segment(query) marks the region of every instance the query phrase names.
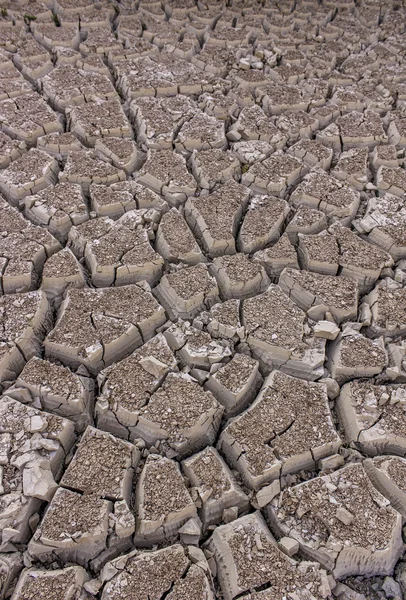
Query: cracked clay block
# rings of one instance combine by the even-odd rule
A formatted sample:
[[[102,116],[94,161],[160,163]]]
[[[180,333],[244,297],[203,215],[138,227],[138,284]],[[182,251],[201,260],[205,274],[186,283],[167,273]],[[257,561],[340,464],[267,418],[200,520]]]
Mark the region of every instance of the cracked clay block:
[[[58,569],[50,571],[32,568],[24,570],[19,578],[12,596],[12,600],[49,600],[57,590],[59,600],[75,600],[82,593],[83,585],[91,578],[88,574],[82,567],[76,566],[71,566],[64,569]]]
[[[228,417],[234,416],[244,410],[254,399],[263,383],[263,379],[259,371],[259,362],[246,355],[236,353],[230,361],[212,374],[207,381],[205,385],[206,389],[210,390],[217,399],[225,408],[225,412]]]
[[[304,598],[310,593],[308,597],[317,600],[330,597],[331,592],[326,573],[317,563],[307,562],[299,563],[288,557],[279,550],[276,542],[259,511],[236,520],[230,524],[220,526],[214,532],[207,545],[214,555],[216,561],[220,586],[225,600],[232,600],[245,591],[267,585],[271,595],[267,597],[267,592],[255,593],[244,598],[259,600],[271,598],[281,598],[300,593]]]
[[[286,489],[268,505],[268,518],[280,535],[288,535],[298,541],[301,549],[311,558],[333,572],[334,576],[338,578],[354,575],[384,575],[392,572],[393,567],[404,548],[400,533],[402,516],[389,503],[387,499],[374,487],[361,464],[350,464],[332,473]]]
[[[194,235],[201,244],[206,252],[213,258],[224,254],[233,254],[237,251],[235,239],[239,222],[249,197],[249,190],[234,180],[230,180],[210,194],[201,194],[199,198],[189,197],[185,205],[185,218]]]
[[[353,442],[369,455],[374,456],[378,454],[397,454],[404,456],[406,452],[406,388],[405,384],[397,385],[378,385],[365,381],[354,380],[342,386],[339,396],[336,401],[336,406],[339,417],[344,429],[347,440]]]
[[[221,522],[223,518],[223,511],[232,507],[237,507],[237,512],[243,512],[248,509],[248,497],[241,489],[230,470],[215,448],[209,447],[182,462],[182,467],[184,472],[197,494],[201,504],[199,514],[205,527]]]
[[[170,600],[182,600],[186,598],[199,598],[199,600],[210,600],[214,599],[207,563],[205,559],[199,560],[198,564],[193,564],[187,554],[188,549],[177,544],[151,552],[141,553],[136,550],[107,564],[102,573],[102,578],[104,585],[101,600],[121,600],[125,597],[135,600],[144,600],[144,598],[160,598],[164,595]]]
[[[21,372],[26,362],[35,355],[39,355],[41,342],[51,326],[49,305],[44,293],[40,291],[34,291],[23,294],[13,294],[0,297],[0,323],[1,327],[0,340],[0,388],[8,387]]]
[[[92,417],[94,398],[94,383],[92,379],[83,377],[72,372],[68,368],[49,362],[38,357],[34,357],[29,360],[16,380],[15,385],[7,390],[7,394],[25,404],[35,405],[39,402],[40,408],[69,419],[73,421],[78,431],[83,431],[86,426],[92,423]]]
[[[132,285],[118,288],[84,289],[69,289],[60,309],[56,325],[44,342],[46,357],[59,359],[65,366],[77,367],[82,364],[94,374],[113,362],[119,360],[154,335],[156,328],[165,323],[164,309],[158,304],[149,291],[138,285]]]
[[[136,531],[134,541],[137,546],[152,545],[156,543],[166,542],[174,538],[184,523],[197,515],[197,509],[183,480],[178,464],[174,461],[158,455],[149,455],[137,484],[136,495],[137,514],[136,519]]]
[[[39,284],[40,276],[46,260],[61,248],[59,242],[48,232],[23,218],[20,213],[6,202],[0,199],[0,208],[2,219],[0,238],[0,294],[11,294],[19,292],[27,292],[36,288]]]
[[[160,333],[126,358],[101,371],[98,377],[98,381],[100,390],[95,410],[98,427],[111,432],[118,436],[134,440],[136,434],[134,427],[138,421],[140,409],[148,402],[151,395],[159,388],[168,372],[178,370],[176,359],[166,341],[164,336]]]
[[[43,500],[50,501],[57,488],[56,480],[60,475],[65,457],[75,440],[73,423],[63,418],[45,413],[4,396],[0,408],[0,461],[3,473],[0,519],[0,550],[8,552],[15,550],[14,544],[27,542],[31,536],[30,519],[40,508]]]
[[[271,284],[266,292],[244,301],[242,311],[242,323],[246,328],[247,342],[254,357],[261,361],[268,371],[272,368],[279,368],[291,375],[303,377],[310,380],[317,379],[324,361],[325,347],[325,342],[312,336],[312,328],[308,323],[305,314],[282,290],[279,286]]]
[[[311,383],[288,376],[278,371],[273,371],[265,381],[263,387],[253,404],[225,428],[220,437],[219,446],[231,465],[239,471],[246,485],[257,490],[265,484],[279,478],[281,474],[296,473],[304,469],[314,468],[315,462],[338,451],[341,441],[334,427],[328,403],[325,384]],[[309,406],[312,406],[314,419],[308,420]]]
[[[170,316],[175,318],[190,319],[196,316],[204,310],[210,309],[215,303],[219,301],[219,291],[215,278],[210,275],[207,268],[204,264],[200,263],[193,266],[183,268],[168,274],[163,275],[160,282],[154,289],[154,293],[160,302],[165,308]]]

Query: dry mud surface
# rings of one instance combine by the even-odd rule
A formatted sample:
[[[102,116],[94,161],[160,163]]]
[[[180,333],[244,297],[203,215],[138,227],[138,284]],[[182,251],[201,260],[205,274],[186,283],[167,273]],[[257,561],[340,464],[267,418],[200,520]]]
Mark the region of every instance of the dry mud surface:
[[[406,593],[406,2],[395,0],[0,0],[0,600],[402,600]]]

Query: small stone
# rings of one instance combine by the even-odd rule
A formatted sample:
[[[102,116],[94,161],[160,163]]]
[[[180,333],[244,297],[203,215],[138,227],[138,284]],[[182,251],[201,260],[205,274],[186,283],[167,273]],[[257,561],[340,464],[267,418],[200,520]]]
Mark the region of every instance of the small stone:
[[[282,551],[290,557],[294,555],[298,552],[299,548],[299,543],[295,540],[293,538],[287,537],[283,537],[279,542],[279,546]]]
[[[237,519],[238,517],[238,507],[234,506],[226,509],[223,512],[223,522],[227,524]]]
[[[321,471],[331,471],[335,470],[344,465],[344,459],[340,454],[335,454],[326,458],[319,460],[318,466]]]
[[[388,599],[389,598],[402,597],[402,593],[400,585],[391,577],[385,577],[382,587],[382,589],[385,593]]]
[[[330,340],[335,340],[340,332],[340,330],[338,326],[328,321],[320,321],[315,324],[314,331],[315,337],[324,338]]]
[[[336,518],[346,525],[350,525],[354,519],[354,515],[349,511],[345,508],[339,507],[336,512]]]

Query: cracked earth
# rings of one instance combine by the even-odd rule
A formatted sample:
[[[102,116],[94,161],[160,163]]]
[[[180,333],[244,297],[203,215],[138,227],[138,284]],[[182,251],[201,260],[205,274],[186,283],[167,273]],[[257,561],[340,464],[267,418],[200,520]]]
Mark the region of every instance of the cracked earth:
[[[399,0],[0,0],[0,600],[404,600],[406,591],[406,3]]]

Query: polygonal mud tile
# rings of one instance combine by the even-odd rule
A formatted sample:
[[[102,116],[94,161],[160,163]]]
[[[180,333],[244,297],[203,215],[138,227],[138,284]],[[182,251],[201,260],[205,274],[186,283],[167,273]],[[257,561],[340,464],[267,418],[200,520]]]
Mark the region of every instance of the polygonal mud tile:
[[[177,209],[173,208],[162,216],[156,234],[155,248],[161,255],[166,260],[170,262],[180,262],[192,265],[206,261],[192,233],[185,220]]]
[[[322,212],[308,207],[302,204],[295,212],[293,217],[287,225],[285,231],[292,243],[298,244],[298,234],[309,235],[313,235],[319,233],[327,227],[327,216]]]
[[[162,334],[158,334],[129,356],[117,363],[101,371],[98,378],[100,392],[97,400],[95,413],[98,427],[111,432],[122,437],[133,440],[137,437],[132,427],[137,424],[140,408],[147,404],[150,397],[160,386],[169,371],[177,371],[178,369],[175,357]]]
[[[298,86],[294,85],[284,85],[280,83],[274,82],[272,84],[262,87],[257,90],[257,94],[262,105],[267,114],[274,115],[280,115],[289,110],[306,111],[310,103],[311,96]]]
[[[372,576],[377,574],[384,575],[390,573],[404,549],[401,537],[401,515],[392,508],[386,498],[375,489],[361,464],[350,464],[332,473],[286,489],[268,505],[268,518],[279,535],[287,535],[298,541],[301,549],[308,556],[333,572],[334,576],[338,578],[354,575]]]
[[[331,373],[332,378],[336,380],[341,385],[350,379],[369,377],[373,377],[381,373],[388,363],[388,359],[384,343],[383,338],[379,338],[372,340],[352,330],[347,330],[342,336],[340,335],[333,344],[329,353],[327,366]]]
[[[63,47],[75,49],[79,48],[80,38],[79,24],[64,24],[58,27],[56,26],[54,22],[47,23],[39,22],[32,25],[34,38],[41,44],[50,51],[57,47]]]
[[[180,269],[176,271],[163,275],[160,282],[154,290],[155,295],[163,304],[170,315],[184,319],[191,319],[204,309],[208,309],[219,300],[218,293],[218,288],[215,280],[209,273],[207,267],[200,263],[196,265]]]
[[[398,512],[405,518],[406,514],[406,490],[405,486],[406,460],[395,456],[379,457],[372,460],[368,458],[363,463],[364,468],[372,482],[379,492],[388,499],[394,509]]]
[[[185,207],[185,218],[194,234],[201,243],[205,251],[212,257],[236,253],[235,241],[238,225],[249,196],[249,190],[232,179],[209,194],[202,194],[196,198],[188,198]]]
[[[362,112],[366,108],[366,103],[362,93],[358,90],[356,86],[334,86],[332,92],[331,103],[338,107],[343,114],[353,111],[358,111]]]
[[[106,159],[112,163],[116,168],[124,170],[127,175],[131,175],[135,170],[141,166],[141,160],[142,156],[136,144],[133,140],[122,137],[103,137],[103,139],[96,139],[95,146],[95,153],[103,159]]]
[[[380,116],[374,111],[367,110],[363,112],[354,111],[338,117],[335,122],[329,125],[320,132],[316,134],[316,139],[327,146],[333,147],[335,151],[339,152],[358,147],[367,147],[371,149],[377,145],[387,143],[388,139],[383,126],[383,122]]]
[[[249,206],[238,234],[237,246],[240,251],[249,254],[260,250],[269,244],[275,243],[279,239],[282,229],[282,227],[290,209],[287,202],[274,196],[254,196],[251,200]]]
[[[178,87],[171,72],[167,70],[157,71],[157,64],[153,59],[154,53],[147,55],[136,56],[129,60],[124,60],[116,62],[113,67],[113,73],[116,79],[116,84],[122,95],[129,101],[141,97],[149,97],[172,96],[176,95],[178,91]]]
[[[318,119],[320,128],[321,129],[325,128],[334,121],[340,116],[340,111],[333,105],[325,105],[323,106],[315,107],[310,110],[310,114],[314,116]]]
[[[392,167],[398,167],[400,163],[398,157],[397,150],[395,145],[382,145],[380,146],[376,146],[373,150],[371,159],[372,165],[376,170],[381,166]]]
[[[263,380],[259,370],[259,362],[246,355],[236,353],[233,357],[230,362],[213,372],[205,384],[205,388],[212,392],[215,397],[225,408],[225,413],[227,417],[232,417],[244,410],[253,400],[257,394],[262,384]]]
[[[387,277],[379,282],[375,287],[364,299],[364,303],[363,308],[365,312],[364,316],[365,320],[368,325],[368,332],[374,336],[382,335],[386,338],[403,337],[406,327],[406,297],[405,290],[403,285]]]
[[[87,38],[79,44],[79,51],[84,54],[88,54],[95,53],[101,55],[106,55],[111,51],[118,51],[122,50],[122,44],[115,36],[111,29],[110,24],[100,25],[93,24],[92,27],[86,27],[81,24],[81,36],[84,32]]]
[[[398,383],[406,383],[406,344],[404,340],[388,343],[386,347],[388,355],[388,363],[385,374],[386,374],[390,381]]]
[[[130,504],[133,482],[134,470],[137,466],[140,459],[140,453],[138,449],[128,442],[119,439],[110,434],[88,426],[77,447],[72,460],[65,471],[60,482],[60,486],[76,491],[115,501],[126,500]]]
[[[188,97],[180,95],[174,97],[162,98],[139,98],[131,103],[130,108],[130,115],[133,120],[137,135],[137,140],[148,148],[155,149],[172,149],[174,140],[179,129],[183,125],[186,120],[191,118],[197,109],[196,103]]]
[[[177,324],[172,325],[165,330],[164,335],[170,347],[177,357],[182,365],[187,365],[192,368],[209,371],[214,364],[220,363],[231,356],[233,347],[231,343],[225,340],[213,340],[209,333],[192,326],[187,322],[179,320]],[[190,372],[193,376],[194,371]]]
[[[380,195],[382,196],[388,193],[397,196],[404,197],[406,190],[406,173],[404,169],[400,167],[392,167],[382,166],[378,168],[376,176],[376,184]]]
[[[348,320],[356,320],[358,312],[358,289],[357,282],[347,277],[337,277],[312,273],[295,269],[283,269],[279,279],[279,285],[282,289],[299,307],[307,312],[308,317],[314,320],[324,320],[330,314],[338,324]]]
[[[375,385],[369,382],[355,380],[344,385],[336,402],[336,407],[339,417],[344,429],[347,440],[356,444],[362,451],[371,456],[378,454],[399,454],[404,456],[406,445],[406,416],[405,412],[406,400],[406,385]]]
[[[314,469],[317,461],[338,451],[341,441],[334,427],[329,407],[326,386],[322,384],[311,383],[285,375],[279,371],[273,371],[265,381],[262,389],[254,403],[226,427],[220,435],[219,448],[225,455],[231,465],[239,471],[247,486],[256,490],[285,474],[298,472],[304,469]],[[312,406],[312,418],[309,419],[309,406]]]
[[[246,107],[241,111],[237,120],[230,128],[227,133],[227,139],[234,142],[252,140],[257,140],[266,142],[270,144],[274,150],[280,149],[284,147],[288,138],[267,116],[260,106],[256,105],[250,107]]]
[[[74,562],[85,567],[89,565],[89,562],[106,549],[109,526],[109,516],[113,508],[112,502],[91,494],[83,495],[60,487],[56,492],[44,516],[28,546],[29,553],[36,561],[47,562],[55,557],[64,562]]]
[[[0,132],[0,170],[8,167],[11,162],[17,159],[24,154],[27,150],[26,144],[18,140],[13,139],[3,132]]]
[[[184,482],[179,466],[176,462],[167,458],[150,454],[147,459],[138,481],[136,491],[136,529],[134,541],[137,546],[147,546],[169,541],[177,536],[179,530],[188,520],[197,516],[197,509]]]
[[[68,182],[81,184],[85,192],[88,192],[90,184],[106,184],[115,183],[126,180],[126,176],[125,172],[98,158],[94,152],[90,150],[82,150],[68,154],[67,161],[65,167],[59,178],[60,182]]]
[[[219,120],[228,122],[229,118],[237,116],[241,109],[238,104],[238,101],[233,93],[226,95],[220,90],[216,90],[212,93],[206,93],[200,96],[198,104],[199,108],[209,115]],[[198,61],[200,54],[195,57]]]
[[[370,174],[368,166],[369,161],[368,148],[353,148],[341,154],[337,164],[331,172],[333,176],[342,181],[346,181],[358,191],[364,190],[370,178]]]
[[[213,262],[210,268],[211,273],[215,276],[221,297],[227,300],[232,299],[242,299],[252,297],[265,291],[270,283],[265,271],[258,261],[251,261],[245,254],[239,253],[234,255],[218,257]]]
[[[135,435],[142,438],[149,447],[160,441],[160,447],[169,456],[177,456],[181,458],[213,443],[218,431],[223,411],[223,407],[219,404],[211,393],[202,389],[195,380],[186,375],[169,373],[161,387],[151,395],[148,403],[139,409],[138,420],[134,428]]]
[[[28,360],[34,356],[39,354],[40,344],[50,326],[49,306],[45,294],[39,290],[22,294],[15,294],[0,297],[0,321],[1,325],[0,348],[0,387],[8,386],[19,374]]]
[[[140,170],[136,173],[136,181],[146,186],[162,196],[168,201],[171,206],[177,206],[185,201],[187,197],[195,193],[197,186],[196,182],[194,178],[187,169],[185,159],[180,154],[174,153],[172,150],[148,151],[148,158]]]
[[[0,172],[0,189],[12,205],[16,206],[21,199],[30,194],[34,194],[51,184],[56,182],[59,170],[58,162],[49,155],[41,150],[32,147],[29,151],[14,161],[6,168]]]
[[[294,157],[284,153],[283,151],[277,151],[268,158],[250,167],[243,175],[241,180],[242,184],[251,188],[254,193],[261,194],[272,194],[283,197],[288,187],[298,183],[309,169],[303,163]]]
[[[150,286],[155,285],[160,278],[164,262],[163,258],[153,250],[150,244],[148,233],[144,227],[142,218],[137,211],[131,211],[126,213],[115,222],[109,221],[106,232],[100,236],[84,238],[84,255],[86,263],[91,273],[92,282],[95,287],[121,286],[143,281],[147,281]]]
[[[59,114],[54,112],[40,95],[34,92],[30,94],[25,94],[17,98],[4,100],[0,101],[0,118],[1,128],[5,133],[32,145],[36,142],[37,138],[45,134],[56,132],[63,132],[62,118]]]
[[[335,217],[340,218],[346,223],[349,223],[356,215],[360,202],[360,195],[345,183],[339,181],[320,169],[315,169],[304,177],[303,181],[298,185],[291,195],[291,200],[296,208],[302,204],[325,212],[329,218]]]
[[[53,133],[42,136],[37,139],[37,148],[45,151],[46,153],[59,159],[66,159],[71,152],[77,151],[83,149],[82,145],[76,137],[71,132],[66,132],[64,133]]]
[[[125,594],[131,597],[160,598],[166,594],[168,600],[178,600],[195,597],[204,600],[214,600],[207,563],[202,553],[202,559],[196,564],[192,564],[187,555],[187,550],[178,544],[152,552],[140,553],[136,550],[107,564],[102,573],[102,580],[104,584],[101,600],[121,600]]]
[[[305,597],[321,600],[330,596],[331,592],[326,573],[317,563],[307,562],[300,563],[291,559],[279,550],[276,541],[270,532],[259,511],[240,518],[232,523],[217,527],[206,546],[214,553],[218,574],[218,578],[224,599],[229,600],[238,597],[245,591],[266,587],[264,591],[243,596],[244,600],[271,600],[272,598]]]
[[[356,279],[361,293],[369,290],[379,277],[384,269],[393,265],[393,261],[389,255],[378,247],[367,242],[354,232],[338,224],[315,236],[310,236],[299,234],[299,249],[305,269],[335,276],[340,271],[340,275]]]
[[[2,485],[3,489],[0,516],[1,538],[0,550],[8,552],[15,550],[14,544],[25,543],[31,537],[30,518],[40,509],[43,500],[50,501],[57,487],[56,480],[60,475],[66,455],[75,440],[73,423],[63,418],[48,414],[4,396],[0,408],[1,423],[0,430],[0,461],[3,478]]]
[[[174,62],[173,55],[163,52],[134,59],[118,72],[118,85],[125,97],[129,99],[141,96],[172,96],[176,94],[198,95],[206,91],[213,91],[214,85],[218,80],[215,76],[209,73],[204,74],[188,61],[178,58]],[[163,28],[168,24],[162,23]]]
[[[301,161],[310,168],[318,167],[327,171],[330,167],[333,156],[333,149],[325,146],[321,143],[313,139],[300,139],[298,142],[288,148],[287,152]]]
[[[49,186],[45,189],[35,194],[24,199],[22,203],[24,207],[24,213],[30,220],[36,224],[44,226],[61,242],[64,243],[71,227],[87,221],[89,217],[83,192],[80,185],[66,182],[53,186]]]
[[[197,494],[197,501],[200,505],[199,514],[205,528],[223,521],[223,512],[231,508],[236,509],[237,514],[248,510],[249,502],[247,495],[241,489],[230,470],[215,448],[209,447],[182,462],[182,468],[189,481],[190,486],[193,486],[191,491],[192,495]]]
[[[18,552],[11,552],[9,553],[0,553],[0,581],[2,586],[0,596],[1,600],[10,595],[16,580],[23,567],[22,553]]]
[[[86,279],[83,269],[69,248],[63,248],[62,250],[51,257],[47,261],[42,272],[41,285],[41,289],[44,290],[47,296],[51,301],[62,297],[65,292],[68,288],[81,288],[86,286]]]
[[[286,267],[299,269],[299,265],[296,250],[286,233],[279,238],[275,245],[255,253],[253,258],[261,263],[269,277],[273,278],[277,278]]]
[[[86,146],[94,146],[97,139],[106,137],[129,138],[133,138],[132,130],[119,100],[115,99],[104,101],[90,102],[77,106],[71,108],[66,111],[67,121],[70,131],[76,135]]]
[[[209,150],[193,151],[190,161],[191,170],[200,187],[206,189],[213,189],[216,184],[222,184],[232,179],[238,179],[240,174],[240,163],[237,157],[230,152],[218,149],[211,149]]]
[[[317,379],[321,373],[324,360],[325,340],[313,337],[312,327],[308,324],[305,313],[285,294],[279,286],[271,284],[266,292],[243,302],[242,318],[247,334],[247,341],[254,357],[261,361],[267,368],[278,368],[290,374],[312,380]]]
[[[247,96],[251,97],[256,93],[256,88],[260,88],[265,87],[270,84],[272,80],[269,74],[265,74],[262,70],[256,69],[249,69],[245,70],[241,69],[236,73],[234,75],[234,79],[239,85],[242,90],[247,90]],[[250,101],[249,104],[253,104]]]
[[[19,578],[12,597],[15,600],[41,600],[52,597],[56,589],[60,600],[72,600],[83,592],[83,584],[91,578],[82,567],[76,566],[71,566],[66,568],[46,571],[46,570],[31,568],[25,570]]]
[[[21,72],[30,82],[35,83],[37,79],[43,77],[53,69],[53,65],[50,55],[32,36],[28,35],[20,39],[17,48],[17,52],[13,55],[14,64],[18,67]]]
[[[386,194],[381,197],[373,197],[369,199],[366,212],[363,218],[355,222],[356,228],[362,233],[368,234],[368,238],[375,244],[387,251],[395,260],[406,258],[406,208],[401,197],[390,194]]]
[[[23,218],[20,213],[6,202],[0,198],[0,207],[2,215],[2,231],[0,237],[0,295],[21,292],[27,292],[37,287],[42,269],[47,258],[62,248],[58,241],[46,231]]]
[[[289,111],[284,113],[275,120],[275,125],[290,143],[294,143],[301,139],[311,138],[316,130],[318,129],[319,125],[317,118],[304,111]]]
[[[69,419],[74,422],[77,431],[83,431],[86,426],[92,423],[92,418],[94,399],[94,383],[92,379],[83,377],[72,372],[67,368],[37,357],[33,357],[27,363],[18,377],[13,387],[6,390],[9,396],[21,402],[35,406],[39,405],[41,409]]]
[[[131,285],[118,288],[96,289],[72,289],[68,291],[59,311],[57,323],[44,342],[46,356],[59,359],[63,364],[76,368],[82,364],[92,373],[96,373],[113,362],[119,360],[154,335],[156,328],[165,322],[164,310],[144,287],[137,285]]]
[[[392,111],[389,115],[390,121],[388,127],[388,139],[389,143],[401,148],[406,148],[406,122],[405,115],[400,111]]]
[[[274,151],[272,145],[267,142],[256,140],[249,140],[247,141],[242,141],[233,143],[232,148],[233,152],[244,165],[242,170],[246,169],[246,165],[251,165],[257,162],[260,162],[269,157]]]
[[[203,312],[194,320],[194,324],[200,327],[204,325],[207,327],[207,331],[215,338],[224,338],[238,341],[244,337],[244,329],[241,324],[240,319],[240,300],[229,300],[224,302],[216,304],[207,312]]]
[[[85,72],[70,65],[62,65],[58,66],[41,80],[41,91],[52,106],[62,111],[69,107],[95,100],[95,98],[105,99],[117,97],[117,93],[110,78],[102,74]]]
[[[134,197],[134,183],[127,181],[123,181],[112,185],[96,184],[91,184],[89,189],[91,206],[98,217],[109,217],[116,218],[123,215],[125,212],[137,209],[137,203]],[[154,193],[150,191],[151,195]]]
[[[174,142],[176,151],[188,154],[195,150],[223,149],[227,147],[227,140],[225,134],[225,127],[224,122],[203,112],[197,112],[193,117],[184,123],[178,132]]]

